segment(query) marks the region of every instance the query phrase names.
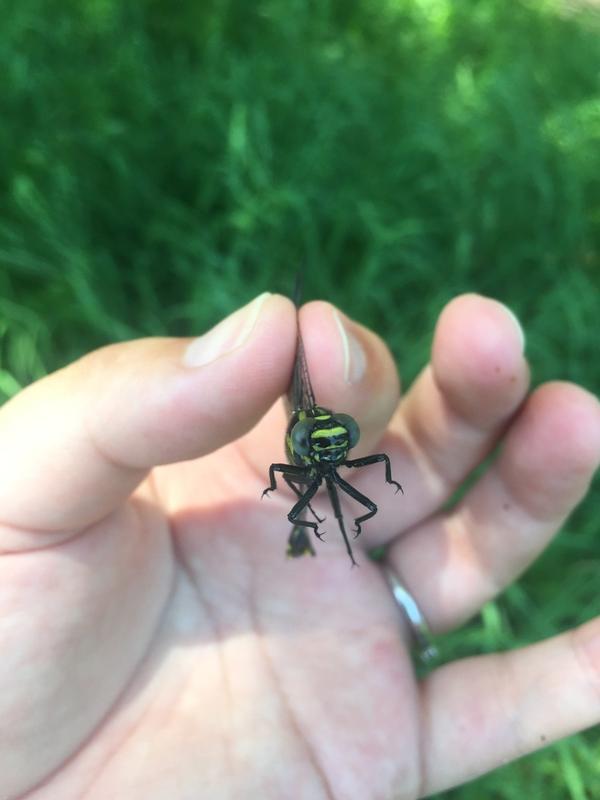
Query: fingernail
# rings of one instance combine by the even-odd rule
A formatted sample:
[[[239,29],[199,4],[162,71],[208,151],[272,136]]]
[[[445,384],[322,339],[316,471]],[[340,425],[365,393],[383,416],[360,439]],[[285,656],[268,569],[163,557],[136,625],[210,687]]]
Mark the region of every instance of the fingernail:
[[[339,331],[342,344],[344,363],[344,379],[347,383],[354,384],[360,382],[364,375],[366,370],[366,357],[361,344],[355,336],[347,326],[342,316],[334,308],[334,317]]]
[[[186,348],[183,359],[184,365],[191,367],[204,366],[240,347],[249,339],[254,328],[265,300],[269,297],[271,293],[265,292],[243,307],[239,309],[223,320],[205,334],[193,340]]]
[[[500,303],[508,316],[514,324],[520,343],[521,347],[521,351],[524,352],[526,343],[525,339],[525,335],[522,327],[517,317],[514,313],[509,307],[502,303]]]

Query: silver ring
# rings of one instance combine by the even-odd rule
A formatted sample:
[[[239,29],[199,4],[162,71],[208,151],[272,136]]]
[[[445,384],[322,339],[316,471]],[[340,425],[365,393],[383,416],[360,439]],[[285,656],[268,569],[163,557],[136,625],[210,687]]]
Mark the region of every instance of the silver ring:
[[[437,656],[437,650],[432,641],[431,633],[425,618],[414,598],[404,586],[389,565],[383,563],[383,571],[394,598],[408,623],[412,639],[422,661],[429,662]]]

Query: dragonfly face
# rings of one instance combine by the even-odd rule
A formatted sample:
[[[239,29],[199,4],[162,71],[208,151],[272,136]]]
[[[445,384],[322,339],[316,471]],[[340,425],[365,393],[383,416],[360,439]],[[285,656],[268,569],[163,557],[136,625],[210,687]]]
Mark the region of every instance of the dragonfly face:
[[[298,466],[313,467],[315,475],[323,474],[333,466],[341,465],[346,459],[349,451],[357,444],[360,434],[358,425],[352,417],[346,414],[335,414],[331,411],[322,407],[317,406],[308,410],[299,410],[293,413],[286,434],[286,449],[289,462]]]

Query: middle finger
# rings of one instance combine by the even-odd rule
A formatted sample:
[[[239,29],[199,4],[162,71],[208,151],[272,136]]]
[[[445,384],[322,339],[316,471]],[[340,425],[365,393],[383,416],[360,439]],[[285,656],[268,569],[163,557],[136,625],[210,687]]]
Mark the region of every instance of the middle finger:
[[[376,524],[366,527],[364,541],[370,546],[383,544],[433,513],[445,502],[468,475],[495,446],[508,422],[525,397],[529,383],[529,369],[523,354],[524,336],[513,314],[500,302],[469,293],[454,299],[442,311],[435,330],[430,364],[423,370],[397,408],[380,448],[390,456],[394,477],[403,485],[404,495],[399,504],[389,501],[389,488],[375,467],[352,474],[352,482],[381,505]]]

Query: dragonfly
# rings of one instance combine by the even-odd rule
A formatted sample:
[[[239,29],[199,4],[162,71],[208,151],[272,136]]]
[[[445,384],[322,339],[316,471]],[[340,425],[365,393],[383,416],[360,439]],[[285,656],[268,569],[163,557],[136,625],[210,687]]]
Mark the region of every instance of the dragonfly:
[[[352,567],[357,566],[343,516],[339,492],[346,494],[366,509],[366,513],[354,519],[354,539],[360,535],[363,523],[374,516],[378,510],[377,505],[345,480],[338,472],[339,467],[358,468],[382,462],[385,466],[385,481],[395,487],[395,492],[403,492],[402,486],[392,478],[390,459],[384,452],[356,459],[348,459],[349,451],[357,445],[360,437],[360,429],[355,419],[348,414],[335,412],[317,404],[309,374],[304,345],[298,325],[296,354],[288,396],[291,413],[285,436],[285,446],[288,463],[272,463],[269,469],[269,486],[262,492],[262,498],[277,489],[276,474],[280,475],[298,499],[286,516],[293,526],[288,541],[287,554],[291,557],[316,554],[306,529],[311,529],[320,541],[324,537],[318,526],[325,520],[318,516],[312,507],[311,502],[324,482]],[[294,302],[298,309],[300,290],[297,281]],[[315,521],[306,518],[309,512]]]

